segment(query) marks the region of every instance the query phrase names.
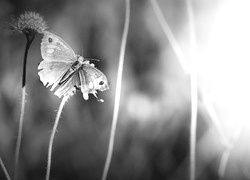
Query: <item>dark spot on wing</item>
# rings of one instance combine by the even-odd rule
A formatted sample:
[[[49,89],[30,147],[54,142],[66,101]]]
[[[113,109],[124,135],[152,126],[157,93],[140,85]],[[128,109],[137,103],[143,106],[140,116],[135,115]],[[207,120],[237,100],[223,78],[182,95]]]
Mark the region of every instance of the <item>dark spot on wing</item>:
[[[48,38],[48,42],[51,43],[52,42],[52,38]]]
[[[77,86],[75,85],[73,86],[77,89],[75,90],[79,90],[81,89]]]
[[[104,81],[100,81],[99,84],[100,85],[102,86],[104,83]]]

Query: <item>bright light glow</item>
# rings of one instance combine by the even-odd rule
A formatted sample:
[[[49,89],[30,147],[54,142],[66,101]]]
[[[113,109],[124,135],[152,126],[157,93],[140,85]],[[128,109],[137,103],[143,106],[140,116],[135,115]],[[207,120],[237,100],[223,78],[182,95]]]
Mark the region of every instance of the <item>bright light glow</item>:
[[[237,179],[236,167],[232,168],[232,163],[237,164],[237,168],[250,166],[250,153],[249,139],[250,137],[250,18],[250,0],[230,0],[223,3],[219,9],[212,28],[210,41],[205,53],[199,58],[198,65],[198,72],[201,82],[207,86],[201,87],[209,97],[213,104],[218,115],[222,129],[228,139],[232,144],[233,149],[229,151],[230,153],[229,161],[224,166],[219,167],[227,169],[226,175]],[[203,151],[203,155],[209,153],[213,149],[218,149],[214,143],[215,147],[210,150],[207,149]],[[224,148],[221,152],[226,152]],[[210,142],[206,141],[206,145]]]
[[[219,116],[222,121],[223,127],[226,133],[229,137],[236,128],[246,127],[250,129],[250,61],[250,19],[249,21],[250,13],[250,0],[242,0],[238,1],[230,0],[232,1],[227,1],[221,6],[215,19],[214,26],[212,30],[210,42],[205,56],[200,62],[199,67],[201,79],[209,83],[210,96],[219,113]]]

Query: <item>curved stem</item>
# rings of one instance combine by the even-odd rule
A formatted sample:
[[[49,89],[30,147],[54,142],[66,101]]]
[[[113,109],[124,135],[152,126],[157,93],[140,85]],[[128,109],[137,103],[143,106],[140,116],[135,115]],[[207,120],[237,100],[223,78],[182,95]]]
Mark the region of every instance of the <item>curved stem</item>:
[[[119,62],[118,69],[117,79],[116,83],[115,100],[113,114],[112,124],[111,128],[111,132],[109,142],[108,151],[105,163],[105,165],[102,176],[102,180],[106,180],[107,176],[111,161],[113,150],[115,134],[118,117],[119,108],[121,91],[122,80],[122,76],[124,60],[126,45],[127,38],[128,34],[130,17],[130,0],[126,0],[126,10],[124,27],[121,45],[120,52]]]
[[[26,90],[25,85],[22,89],[22,93],[21,108],[21,113],[20,118],[18,131],[18,135],[16,144],[15,159],[14,169],[13,176],[13,180],[15,180],[17,175],[16,170],[17,172],[18,166],[19,156],[21,143],[22,137],[23,122],[25,107],[25,97],[26,93],[25,88]]]
[[[18,168],[19,155],[20,151],[22,136],[23,122],[25,107],[25,100],[26,90],[25,86],[26,82],[26,68],[28,52],[30,46],[33,41],[33,40],[35,36],[34,34],[26,34],[27,41],[26,44],[24,56],[23,66],[22,83],[22,94],[21,107],[21,111],[19,123],[18,134],[16,145],[15,156],[15,160],[13,174],[13,180],[15,180],[17,176],[16,174],[17,174],[16,172]]]
[[[63,106],[64,108],[65,103],[69,97],[70,96],[64,96],[60,104],[56,117],[52,132],[49,143],[48,154],[47,167],[46,176],[46,180],[49,180],[50,174],[51,165],[52,149],[54,139],[57,127],[59,122],[60,116],[62,112]]]
[[[0,164],[2,168],[7,180],[11,180],[11,179],[7,170],[3,162],[1,156],[0,159]]]

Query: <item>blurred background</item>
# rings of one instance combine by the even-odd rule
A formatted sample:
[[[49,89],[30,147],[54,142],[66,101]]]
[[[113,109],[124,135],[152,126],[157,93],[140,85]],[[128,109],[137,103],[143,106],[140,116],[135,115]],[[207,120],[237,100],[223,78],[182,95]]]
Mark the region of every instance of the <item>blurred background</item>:
[[[189,179],[190,90],[190,75],[184,71],[157,18],[149,0],[132,0],[130,25],[126,50],[122,84],[121,101],[113,155],[108,180],[130,179],[159,180],[163,179],[182,180]],[[247,0],[234,1],[230,0],[192,0],[197,46],[196,52],[198,73],[199,90],[196,161],[196,179],[220,179],[218,173],[223,155],[228,152],[228,159],[223,179],[250,179],[249,114],[250,91],[249,80],[250,4]],[[125,0],[42,0],[0,0],[0,21],[9,23],[11,15],[17,16],[26,11],[34,11],[42,15],[47,22],[50,31],[63,38],[74,50],[77,54],[102,60],[94,63],[109,79],[110,89],[97,95],[106,101],[100,104],[92,94],[86,102],[79,91],[71,97],[64,107],[55,138],[52,159],[51,180],[88,179],[100,179],[102,174],[107,152],[113,112],[118,63],[125,11]],[[40,51],[41,36],[37,35],[30,48],[27,67],[27,99],[24,120],[24,126],[18,175],[18,180],[39,180],[45,178],[48,145],[53,123],[61,100],[39,81],[37,66],[42,59]],[[21,83],[23,56],[26,40],[24,35],[1,28],[0,32],[0,155],[11,174],[14,164],[14,155],[21,101]],[[165,19],[168,23],[184,55],[189,58],[190,42],[186,0],[157,0]],[[5,179],[2,169],[0,169],[0,180]],[[230,146],[226,146],[224,141],[229,142]]]

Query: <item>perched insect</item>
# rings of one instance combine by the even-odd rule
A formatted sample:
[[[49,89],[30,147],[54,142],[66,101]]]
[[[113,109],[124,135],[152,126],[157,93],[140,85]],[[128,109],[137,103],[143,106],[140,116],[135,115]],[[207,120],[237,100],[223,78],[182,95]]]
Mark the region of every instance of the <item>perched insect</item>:
[[[44,36],[41,43],[41,54],[43,59],[37,68],[40,70],[38,73],[43,84],[48,87],[52,85],[51,91],[55,89],[54,94],[58,96],[58,97],[70,95],[75,93],[76,89],[80,89],[83,94],[83,98],[86,100],[89,98],[88,94],[92,93],[99,101],[103,102],[103,100],[97,97],[97,90],[103,91],[109,89],[108,82],[107,78],[101,71],[94,67],[94,64],[90,63],[89,59],[75,54],[71,47],[62,39],[56,35],[50,32],[44,31]]]

